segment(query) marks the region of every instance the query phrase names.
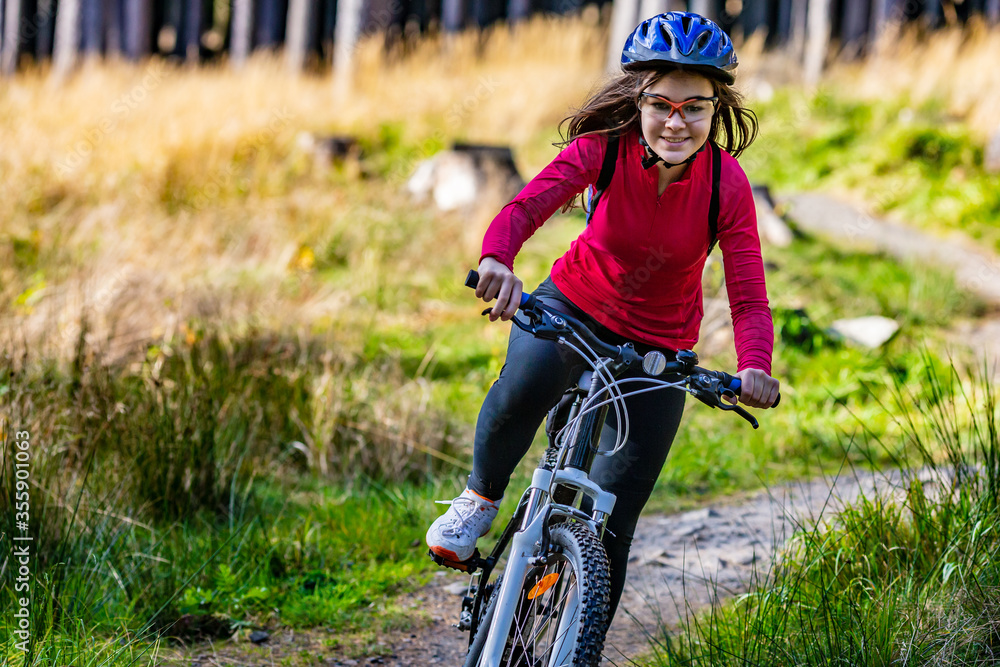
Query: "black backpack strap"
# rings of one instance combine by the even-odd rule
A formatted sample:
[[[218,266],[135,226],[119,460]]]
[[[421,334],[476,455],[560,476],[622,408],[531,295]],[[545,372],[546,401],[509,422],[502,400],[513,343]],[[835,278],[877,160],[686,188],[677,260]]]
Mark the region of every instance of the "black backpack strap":
[[[610,134],[608,138],[606,150],[600,173],[597,181],[595,187],[598,192],[602,192],[609,186],[613,176],[618,155],[618,148],[620,137],[616,134]]]
[[[597,204],[601,196],[610,184],[613,177],[618,156],[618,151],[620,136],[614,133],[608,135],[608,139],[604,157],[599,175],[590,198],[589,208],[587,218],[587,224],[589,224]]]
[[[714,142],[710,142],[712,153],[712,188],[709,212],[710,243],[707,254],[710,255],[717,243],[718,225],[718,220],[720,208],[721,155],[721,150]]]

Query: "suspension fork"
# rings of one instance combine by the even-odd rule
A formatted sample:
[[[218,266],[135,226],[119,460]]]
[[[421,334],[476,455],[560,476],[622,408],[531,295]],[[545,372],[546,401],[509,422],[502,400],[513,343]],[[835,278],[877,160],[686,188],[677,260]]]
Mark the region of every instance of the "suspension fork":
[[[584,415],[576,432],[577,434],[568,459],[567,467],[577,469],[589,476],[595,458],[598,451],[600,439],[604,424],[610,405],[605,405]],[[588,397],[595,396],[604,384],[600,373],[595,372],[592,377]]]

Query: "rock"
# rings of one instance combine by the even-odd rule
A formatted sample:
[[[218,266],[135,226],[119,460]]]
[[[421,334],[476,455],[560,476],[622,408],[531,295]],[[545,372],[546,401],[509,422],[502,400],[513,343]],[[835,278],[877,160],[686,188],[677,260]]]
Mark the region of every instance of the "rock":
[[[187,640],[222,639],[232,635],[232,626],[230,621],[227,617],[210,614],[186,614],[178,618],[166,632],[166,636]]]
[[[467,582],[456,582],[443,587],[449,594],[456,595],[465,595],[469,588],[469,587]]]
[[[874,349],[880,347],[892,338],[900,328],[899,324],[894,320],[880,316],[869,316],[860,318],[836,320],[831,327],[831,331],[835,334],[850,341],[865,347]]]
[[[758,230],[762,239],[773,246],[786,247],[793,241],[793,234],[790,228],[779,215],[775,212],[774,203],[768,187],[763,185],[753,185],[752,189],[757,215]]]
[[[695,524],[685,525],[683,524],[673,531],[673,536],[683,537],[687,537],[695,535],[701,531],[706,527],[704,523],[693,523]]]
[[[629,561],[640,567],[653,565],[658,566],[666,566],[669,562],[670,554],[661,548],[653,548],[645,549],[630,555]]]
[[[443,211],[450,211],[474,205],[482,186],[481,182],[483,178],[476,168],[472,157],[464,154],[453,152],[445,152],[437,156],[434,172],[433,199],[438,208]]]
[[[473,206],[492,191],[505,201],[510,199],[525,185],[514,164],[512,150],[508,147],[477,145],[456,143],[451,150],[442,152],[418,164],[407,184],[407,190],[420,202],[431,196],[439,210],[450,211]]]
[[[296,145],[299,150],[311,156],[316,167],[327,167],[333,164],[338,164],[350,160],[357,162],[361,156],[360,145],[355,137],[344,135],[320,135],[302,131],[296,138]]]
[[[252,643],[257,644],[261,644],[269,640],[270,636],[268,632],[260,630],[256,630],[251,632],[249,639]]]
[[[702,508],[702,509],[686,512],[677,517],[677,522],[687,522],[694,521],[703,522],[711,518],[717,518],[721,516],[719,512],[712,508]]]
[[[990,173],[1000,173],[1000,127],[994,133],[985,147],[984,156],[984,169]]]

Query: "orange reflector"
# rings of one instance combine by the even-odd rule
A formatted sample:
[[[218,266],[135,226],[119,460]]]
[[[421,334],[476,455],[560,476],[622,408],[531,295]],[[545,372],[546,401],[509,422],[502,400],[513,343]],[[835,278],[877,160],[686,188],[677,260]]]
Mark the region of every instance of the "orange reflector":
[[[531,590],[528,595],[528,599],[531,600],[543,594],[553,586],[555,585],[559,577],[559,573],[550,573],[541,579]]]

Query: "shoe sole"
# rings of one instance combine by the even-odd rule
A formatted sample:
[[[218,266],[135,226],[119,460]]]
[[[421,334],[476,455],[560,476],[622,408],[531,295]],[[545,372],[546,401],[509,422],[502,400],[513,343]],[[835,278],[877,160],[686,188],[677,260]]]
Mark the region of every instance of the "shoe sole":
[[[430,551],[442,558],[449,561],[457,563],[464,562],[463,559],[459,559],[454,551],[438,546],[430,546]]]

